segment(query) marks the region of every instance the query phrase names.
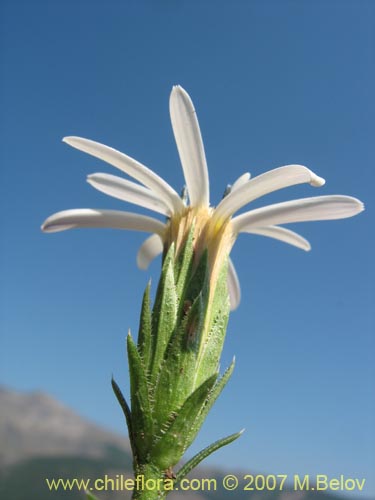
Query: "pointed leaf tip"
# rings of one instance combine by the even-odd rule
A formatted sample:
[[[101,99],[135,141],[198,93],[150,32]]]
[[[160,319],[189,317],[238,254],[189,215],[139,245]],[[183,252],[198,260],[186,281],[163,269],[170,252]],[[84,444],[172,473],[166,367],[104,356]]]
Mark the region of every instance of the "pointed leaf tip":
[[[231,443],[242,435],[244,428],[240,432],[233,434],[218,440],[207,447],[197,454],[190,460],[178,471],[176,481],[179,482],[195,467],[207,457],[222,447],[227,445]]]
[[[88,500],[99,500],[98,497],[97,497],[87,490],[85,490],[86,498]]]

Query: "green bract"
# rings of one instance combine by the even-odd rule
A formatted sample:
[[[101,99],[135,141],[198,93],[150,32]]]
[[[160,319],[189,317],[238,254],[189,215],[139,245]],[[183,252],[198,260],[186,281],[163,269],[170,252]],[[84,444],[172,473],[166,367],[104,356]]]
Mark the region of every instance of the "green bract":
[[[240,433],[234,434],[219,441],[202,451],[180,469],[175,476],[173,469],[180,460],[198,433],[208,412],[223,389],[233,370],[234,361],[223,376],[219,377],[219,362],[225,336],[230,307],[227,286],[227,259],[223,264],[215,284],[210,278],[210,269],[207,251],[203,252],[197,263],[193,243],[194,230],[192,228],[185,243],[177,254],[173,242],[164,258],[161,275],[152,312],[150,304],[150,285],[144,293],[137,346],[129,332],[127,345],[130,379],[131,409],[130,410],[116,383],[113,381],[114,390],[126,417],[134,459],[134,476],[143,475],[147,478],[178,481],[209,454],[239,437]],[[150,499],[164,497],[168,489],[158,491],[134,491],[134,498]]]

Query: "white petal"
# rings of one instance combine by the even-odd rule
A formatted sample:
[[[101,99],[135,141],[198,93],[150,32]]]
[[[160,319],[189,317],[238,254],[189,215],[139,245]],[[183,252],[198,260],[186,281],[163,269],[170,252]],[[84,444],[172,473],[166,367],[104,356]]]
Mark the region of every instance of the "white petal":
[[[163,244],[161,239],[159,235],[155,234],[147,238],[141,246],[137,254],[137,264],[140,269],[145,270],[148,268],[152,260],[154,260],[158,255],[162,253],[163,249]]]
[[[184,206],[180,198],[174,189],[160,177],[150,169],[126,155],[114,149],[94,141],[78,137],[66,137],[62,140],[73,147],[100,159],[118,168],[143,184],[158,194],[172,212],[179,212],[183,210]]]
[[[187,185],[190,202],[192,206],[209,206],[209,185],[208,172],[203,144],[199,125],[193,104],[189,96],[183,88],[179,86],[174,86],[171,93],[170,100],[170,111],[172,126],[178,150],[184,173],[185,180]]]
[[[230,300],[230,306],[231,310],[235,310],[238,306],[240,302],[241,298],[241,292],[239,280],[233,263],[231,259],[229,259],[228,264],[228,276],[227,281],[228,289]]]
[[[68,229],[83,228],[102,228],[125,229],[155,233],[162,235],[165,228],[165,224],[158,220],[147,216],[122,211],[95,209],[73,209],[59,212],[47,218],[42,227],[43,232],[56,232]]]
[[[250,211],[235,217],[232,222],[234,231],[242,232],[255,227],[296,222],[339,219],[344,218],[351,217],[361,212],[364,208],[362,202],[355,198],[347,196],[336,195],[294,200],[276,204]]]
[[[286,243],[290,244],[306,251],[312,250],[311,249],[310,243],[304,238],[298,234],[288,229],[282,227],[276,226],[268,226],[264,227],[260,227],[245,229],[240,232],[260,235],[276,239]]]
[[[170,211],[163,201],[149,189],[133,182],[120,177],[104,173],[96,173],[88,176],[87,179],[88,183],[98,190],[106,194],[121,200],[139,205],[165,215],[171,215]]]
[[[242,207],[252,201],[262,196],[277,190],[285,188],[294,185],[304,183],[309,183],[313,186],[322,186],[325,181],[319,177],[306,167],[299,165],[289,165],[274,169],[258,176],[248,181],[233,192],[229,193],[220,203],[215,211],[215,217],[219,218],[226,218],[231,216]]]
[[[251,176],[250,173],[247,172],[243,174],[233,183],[231,190],[231,192],[232,192],[240,187],[244,184],[249,180]]]

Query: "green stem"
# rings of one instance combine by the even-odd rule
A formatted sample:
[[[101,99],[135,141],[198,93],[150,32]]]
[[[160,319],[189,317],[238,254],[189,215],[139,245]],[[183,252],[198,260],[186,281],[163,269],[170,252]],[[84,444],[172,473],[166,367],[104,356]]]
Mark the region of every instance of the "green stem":
[[[165,498],[168,492],[173,490],[174,481],[165,477],[165,474],[150,463],[137,467],[135,474],[135,485],[132,497],[133,500],[160,500]]]

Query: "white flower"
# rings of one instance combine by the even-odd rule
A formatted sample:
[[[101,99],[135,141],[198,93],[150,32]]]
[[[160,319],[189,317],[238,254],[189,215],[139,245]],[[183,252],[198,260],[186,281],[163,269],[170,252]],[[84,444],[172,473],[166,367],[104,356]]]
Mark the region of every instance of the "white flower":
[[[326,182],[306,167],[299,165],[289,165],[277,168],[251,179],[247,172],[235,181],[230,191],[214,209],[209,207],[209,180],[203,143],[195,110],[189,95],[178,85],[172,89],[170,100],[170,112],[173,130],[182,165],[190,203],[187,205],[173,188],[155,173],[135,160],[105,145],[80,137],[65,137],[64,142],[112,165],[135,179],[138,183],[104,173],[96,173],[88,176],[88,182],[97,189],[111,196],[157,212],[167,217],[166,223],[151,217],[122,211],[95,209],[78,209],[59,212],[49,217],[42,226],[43,231],[52,232],[85,227],[101,227],[136,230],[153,233],[142,245],[137,256],[138,267],[145,270],[151,261],[160,254],[167,239],[168,228],[175,222],[178,226],[187,211],[206,214],[206,221],[210,219],[210,229],[216,234],[224,224],[230,224],[234,240],[239,233],[249,233],[271,237],[305,250],[310,251],[310,243],[299,234],[278,225],[287,223],[346,218],[357,214],[363,210],[363,204],[356,198],[341,195],[306,198],[275,204],[243,213],[233,218],[234,214],[250,202],[266,194],[296,184],[307,183],[315,187],[321,186]],[[237,274],[231,261],[229,261],[228,282],[232,309],[236,308],[240,300],[240,289]]]

